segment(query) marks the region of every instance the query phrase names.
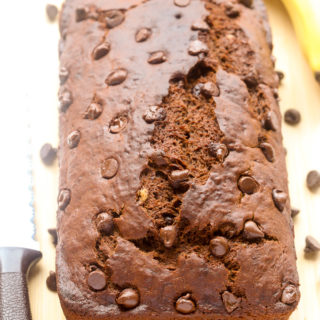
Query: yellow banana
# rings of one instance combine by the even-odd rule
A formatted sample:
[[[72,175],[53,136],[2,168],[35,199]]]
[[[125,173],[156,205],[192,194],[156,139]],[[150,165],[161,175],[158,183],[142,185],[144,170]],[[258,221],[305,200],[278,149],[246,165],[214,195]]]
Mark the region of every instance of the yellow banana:
[[[306,55],[318,81],[320,82],[320,0],[282,0],[290,16],[294,26],[296,33]]]

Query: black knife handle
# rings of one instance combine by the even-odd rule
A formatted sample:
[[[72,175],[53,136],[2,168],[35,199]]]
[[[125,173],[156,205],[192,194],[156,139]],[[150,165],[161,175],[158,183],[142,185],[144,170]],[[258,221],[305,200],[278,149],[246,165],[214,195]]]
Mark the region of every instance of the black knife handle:
[[[2,247],[0,250],[0,320],[31,320],[31,314],[30,307],[27,284],[27,275],[31,265],[40,259],[42,255],[39,251],[30,249],[13,247]]]

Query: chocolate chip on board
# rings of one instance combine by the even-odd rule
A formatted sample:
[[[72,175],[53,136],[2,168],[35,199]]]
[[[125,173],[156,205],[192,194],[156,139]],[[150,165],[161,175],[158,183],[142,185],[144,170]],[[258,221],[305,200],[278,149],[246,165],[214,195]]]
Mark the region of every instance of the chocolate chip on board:
[[[139,303],[140,297],[139,299],[139,294],[136,289],[128,288],[126,289],[124,289],[117,298],[116,301],[119,305],[126,309],[131,309],[136,307]]]
[[[315,191],[320,187],[320,173],[318,171],[314,170],[313,170],[309,172],[306,179],[307,186],[309,189],[309,190],[314,192]]]
[[[195,303],[194,302],[191,298],[191,297],[190,293],[187,294],[177,299],[176,304],[175,302],[175,307],[178,312],[184,314],[189,314],[195,311],[196,307]]]
[[[48,143],[47,143],[43,145],[40,150],[40,157],[44,164],[49,165],[50,165],[53,163],[57,156],[57,149],[52,147],[52,145]]]
[[[304,248],[305,253],[314,253],[320,251],[320,244],[318,240],[311,236],[307,236],[305,240],[305,250]]]
[[[300,123],[301,119],[301,115],[299,111],[295,109],[289,109],[285,112],[284,117],[284,119],[287,124],[291,125],[295,125],[299,123]]]
[[[48,228],[48,233],[51,235],[52,239],[52,243],[56,246],[58,242],[58,240],[57,229],[55,228],[50,228],[49,230]]]
[[[58,14],[58,9],[55,5],[49,4],[47,4],[46,7],[46,12],[48,19],[52,22],[54,22],[55,21]]]
[[[279,83],[281,83],[285,76],[285,74],[281,71],[276,71],[277,74],[279,79]]]
[[[299,214],[300,212],[300,210],[295,208],[292,208],[291,211],[291,217],[293,218]]]
[[[58,291],[57,290],[56,275],[57,274],[53,271],[50,271],[49,275],[46,280],[46,284],[48,289],[54,292]]]

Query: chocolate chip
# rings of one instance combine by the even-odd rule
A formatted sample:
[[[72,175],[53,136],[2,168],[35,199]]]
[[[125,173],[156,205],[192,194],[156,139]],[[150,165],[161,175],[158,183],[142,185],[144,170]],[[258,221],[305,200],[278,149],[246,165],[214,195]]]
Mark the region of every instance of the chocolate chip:
[[[76,22],[80,22],[87,19],[87,17],[89,12],[88,8],[81,7],[83,8],[77,8],[75,13],[76,17]]]
[[[52,147],[52,145],[48,143],[47,143],[43,145],[40,150],[40,157],[44,164],[49,165],[51,165],[56,158],[57,154],[57,149]]]
[[[101,173],[102,177],[106,179],[110,179],[114,177],[117,173],[119,168],[119,164],[117,160],[113,158],[108,158],[110,159],[106,159],[102,164],[101,169]]]
[[[124,21],[125,17],[125,15],[119,10],[111,10],[106,13],[106,17],[105,19],[107,28],[113,28],[119,25]]]
[[[316,81],[320,83],[320,71],[316,71],[314,74],[315,78]]]
[[[117,117],[111,121],[109,128],[111,133],[116,134],[122,131],[126,126],[128,122],[128,118],[125,116],[119,116]]]
[[[172,171],[170,176],[172,181],[177,182],[182,182],[187,180],[189,175],[189,170],[185,169],[186,170],[176,170]]]
[[[151,53],[148,59],[148,63],[153,64],[159,64],[165,62],[167,59],[166,55],[164,51],[158,51]]]
[[[138,30],[135,36],[136,43],[137,42],[143,42],[147,40],[151,35],[151,30],[147,28],[142,28]]]
[[[278,126],[277,124],[278,122],[276,115],[273,111],[269,111],[264,119],[262,124],[264,129],[269,130],[276,131]]]
[[[239,0],[239,2],[249,8],[252,8],[253,2],[253,0]]]
[[[58,291],[57,290],[56,273],[52,271],[50,271],[49,275],[46,280],[46,284],[48,289],[54,292]]]
[[[240,190],[244,193],[248,194],[252,194],[258,191],[259,187],[259,185],[257,181],[253,178],[250,176],[241,176],[238,181],[238,186]]]
[[[228,17],[233,18],[237,18],[239,16],[240,12],[238,8],[237,8],[232,4],[226,4],[226,7],[225,12]]]
[[[265,157],[269,162],[274,162],[275,159],[274,150],[271,144],[266,142],[264,142],[259,145],[261,146],[259,146]]]
[[[56,18],[58,14],[58,9],[55,5],[49,4],[47,4],[46,7],[46,13],[48,18],[51,22],[55,21]]]
[[[246,239],[251,240],[255,240],[260,239],[264,237],[264,233],[262,232],[254,221],[247,221],[244,226],[244,229],[243,234]]]
[[[139,304],[139,300],[140,300],[137,290],[129,288],[125,289],[124,289],[117,298],[116,301],[118,304],[126,309],[131,309],[135,307]]]
[[[60,111],[63,112],[65,112],[69,107],[72,104],[73,100],[72,94],[69,90],[65,89],[59,94],[60,107]]]
[[[246,75],[242,78],[248,88],[251,89],[257,87],[258,83],[257,76],[255,73],[250,73]]]
[[[201,92],[205,97],[209,98],[213,96],[218,97],[220,93],[220,91],[216,84],[212,82],[205,82],[201,88]]]
[[[128,73],[127,70],[123,69],[124,68],[120,68],[110,73],[105,82],[109,85],[112,86],[118,85],[122,83],[127,77]]]
[[[308,187],[310,191],[316,191],[320,186],[320,175],[318,171],[314,170],[313,170],[309,172],[306,179],[307,187]]]
[[[108,54],[111,48],[111,46],[109,42],[105,41],[97,46],[93,51],[93,57],[95,60],[99,60],[100,59]]]
[[[300,210],[298,209],[292,208],[291,211],[291,217],[293,218],[299,214],[300,212]]]
[[[102,111],[102,106],[99,104],[94,102],[90,104],[85,113],[84,116],[85,119],[94,120],[98,118],[101,115]]]
[[[301,115],[299,111],[295,109],[288,109],[285,113],[284,115],[284,119],[287,124],[294,125],[298,124],[301,120]]]
[[[241,298],[235,296],[235,295],[228,291],[224,291],[222,295],[222,299],[226,310],[229,314],[230,313],[237,309],[240,305],[241,301]]]
[[[194,302],[191,298],[191,294],[189,293],[185,295],[178,298],[175,304],[175,307],[177,311],[183,314],[188,314],[192,313],[196,310],[196,306]]]
[[[105,235],[109,235],[113,232],[114,228],[113,217],[111,214],[105,212],[101,212],[97,217],[96,222],[97,230],[103,234]]]
[[[58,206],[60,210],[64,210],[69,204],[71,199],[71,194],[70,190],[66,189],[61,189],[58,198]]]
[[[219,236],[212,239],[211,238],[210,245],[210,250],[213,255],[218,258],[220,258],[224,256],[228,253],[229,249],[229,245],[227,239],[223,237]]]
[[[158,150],[154,152],[150,155],[150,158],[155,165],[158,166],[165,166],[169,164],[165,158],[165,154],[162,150]]]
[[[170,225],[160,229],[160,238],[162,239],[163,243],[166,248],[171,248],[173,245],[176,239],[177,231],[175,226],[174,225]]]
[[[285,76],[283,72],[281,71],[276,71],[277,75],[279,79],[280,84],[281,83]]]
[[[320,244],[318,240],[311,236],[307,236],[305,240],[306,245],[305,246],[305,250],[304,248],[305,253],[314,253],[320,251]]]
[[[63,85],[67,80],[69,76],[69,72],[67,68],[65,67],[61,67],[59,73],[60,84]]]
[[[185,7],[189,5],[190,4],[190,0],[174,0],[174,4],[177,6],[181,7]]]
[[[70,149],[72,149],[78,146],[78,145],[80,141],[81,135],[79,131],[77,130],[72,132],[68,135],[67,139],[67,143]]]
[[[219,143],[215,143],[211,142],[208,147],[209,154],[214,157],[220,162],[222,163],[227,156],[229,152],[227,146],[224,144]]]
[[[151,106],[146,112],[143,116],[143,119],[149,124],[154,122],[155,121],[163,121],[166,117],[166,112],[164,108],[157,106]]]
[[[292,285],[287,285],[289,286],[286,286],[282,293],[281,302],[285,303],[283,304],[288,304],[288,305],[292,304],[297,301],[298,295],[297,289],[296,286]]]
[[[201,20],[198,20],[196,21],[192,24],[191,29],[196,31],[200,30],[198,31],[207,31],[209,30],[209,26],[208,25],[205,21]]]
[[[89,288],[95,291],[99,291],[103,290],[106,286],[107,282],[106,281],[106,277],[104,273],[100,270],[99,269],[92,271],[88,276],[88,277],[87,281]]]
[[[199,40],[195,40],[191,42],[189,47],[188,52],[191,55],[199,55],[201,53],[207,53],[209,50],[207,45],[203,42]]]
[[[48,228],[48,233],[51,235],[53,244],[56,246],[58,242],[58,240],[57,229],[55,228],[50,228],[49,230]]]
[[[287,199],[287,195],[286,193],[282,191],[277,189],[273,189],[272,194],[273,201],[278,210],[282,212],[284,210]]]

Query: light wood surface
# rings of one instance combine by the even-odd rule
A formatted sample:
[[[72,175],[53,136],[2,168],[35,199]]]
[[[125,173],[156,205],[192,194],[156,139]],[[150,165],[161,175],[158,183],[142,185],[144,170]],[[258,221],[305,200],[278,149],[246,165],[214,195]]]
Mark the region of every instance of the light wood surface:
[[[320,221],[320,191],[314,195],[306,189],[305,182],[306,173],[314,168],[320,170],[320,150],[319,146],[320,134],[320,86],[316,83],[298,44],[288,17],[279,0],[269,0],[267,3],[273,31],[275,48],[274,53],[277,58],[277,69],[284,71],[286,76],[280,90],[282,112],[288,108],[295,108],[301,111],[302,121],[296,128],[283,124],[284,143],[288,151],[287,161],[289,173],[291,202],[293,206],[301,209],[301,213],[295,220],[296,244],[301,285],[302,297],[298,310],[292,315],[291,320],[320,320],[320,256],[312,260],[305,259],[303,253],[305,236],[310,234],[320,239],[319,225]],[[35,320],[60,320],[64,319],[58,300],[57,294],[48,291],[45,282],[48,272],[55,269],[55,251],[46,229],[55,226],[55,218],[58,176],[57,162],[53,167],[44,167],[39,158],[39,150],[43,143],[50,142],[56,146],[58,142],[58,123],[57,100],[58,80],[57,76],[58,64],[57,46],[58,42],[58,28],[57,23],[50,23],[46,20],[45,11],[46,0],[28,1],[29,17],[20,17],[25,21],[32,17],[33,24],[38,27],[32,31],[38,34],[24,35],[30,37],[38,37],[33,49],[37,57],[33,62],[37,79],[36,92],[31,92],[34,96],[33,115],[33,138],[34,174],[36,217],[38,230],[38,236],[43,254],[43,259],[32,271],[30,275],[30,290],[32,310]],[[23,33],[23,24],[20,20],[20,27]],[[59,5],[60,1],[53,2]]]

